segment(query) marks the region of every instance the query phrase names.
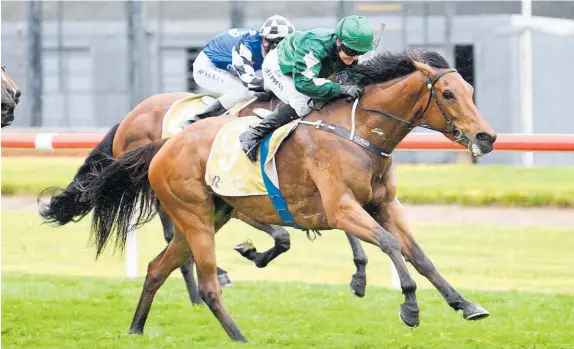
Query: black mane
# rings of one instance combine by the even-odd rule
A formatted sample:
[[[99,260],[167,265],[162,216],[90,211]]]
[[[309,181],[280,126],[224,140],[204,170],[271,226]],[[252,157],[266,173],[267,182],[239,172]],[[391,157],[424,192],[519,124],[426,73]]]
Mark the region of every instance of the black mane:
[[[367,85],[389,81],[404,76],[408,75],[416,71],[416,69],[412,62],[412,60],[427,64],[437,69],[450,68],[448,62],[438,53],[434,51],[425,51],[417,49],[412,49],[399,52],[384,52],[366,61],[351,68],[351,73],[348,78],[354,83],[363,87]]]

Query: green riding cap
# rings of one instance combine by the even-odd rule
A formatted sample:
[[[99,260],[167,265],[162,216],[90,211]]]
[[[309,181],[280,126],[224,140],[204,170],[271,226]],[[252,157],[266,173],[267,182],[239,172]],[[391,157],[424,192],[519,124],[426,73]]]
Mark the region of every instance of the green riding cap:
[[[365,53],[373,49],[373,45],[374,35],[371,27],[364,16],[351,15],[346,17],[345,17],[338,22],[335,28],[335,34],[344,45],[358,52]]]

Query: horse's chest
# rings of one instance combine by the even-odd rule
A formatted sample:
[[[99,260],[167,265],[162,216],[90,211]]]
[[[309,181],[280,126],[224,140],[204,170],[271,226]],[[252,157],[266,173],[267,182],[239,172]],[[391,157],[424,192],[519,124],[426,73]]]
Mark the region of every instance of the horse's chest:
[[[379,203],[386,203],[390,202],[395,199],[397,185],[394,167],[393,167],[392,163],[389,162],[384,164],[378,170],[374,172],[371,183],[372,197],[372,201]]]

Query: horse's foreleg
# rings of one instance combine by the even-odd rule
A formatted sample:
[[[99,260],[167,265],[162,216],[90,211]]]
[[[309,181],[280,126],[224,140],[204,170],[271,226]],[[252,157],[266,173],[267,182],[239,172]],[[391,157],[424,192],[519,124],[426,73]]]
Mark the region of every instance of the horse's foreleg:
[[[354,294],[359,297],[364,297],[366,289],[366,266],[368,262],[367,256],[362,247],[359,239],[348,233],[345,233],[347,237],[351,247],[353,254],[353,260],[356,267],[356,273],[352,277],[351,281],[350,286]]]
[[[392,202],[380,206],[374,217],[383,227],[389,231],[400,241],[402,253],[421,275],[425,276],[437,289],[442,295],[450,306],[456,310],[463,310],[463,315],[466,320],[477,320],[487,317],[489,314],[484,308],[477,304],[468,301],[447,282],[445,278],[441,275],[425,253],[415,240],[412,231],[407,222],[402,204],[396,198]]]
[[[269,263],[283,253],[290,249],[290,236],[287,230],[280,226],[264,224],[254,221],[244,215],[238,214],[237,218],[238,218],[251,226],[267,233],[274,239],[274,246],[265,252],[259,253],[253,245],[249,242],[244,242],[237,245],[233,248],[237,251],[245,258],[254,262],[257,267],[262,268],[266,267]]]
[[[176,234],[165,249],[149,264],[141,295],[129,330],[129,334],[142,334],[145,324],[147,318],[155,295],[170,274],[174,270],[182,265],[190,256],[190,249],[184,237],[180,234]]]
[[[198,286],[195,279],[193,271],[194,262],[193,258],[189,258],[180,268],[181,273],[183,277],[189,296],[192,304],[202,304],[203,302],[199,294],[198,290]],[[164,237],[168,244],[173,238],[175,230],[173,223],[168,215],[159,206],[158,212],[163,229]]]
[[[323,195],[323,204],[326,209],[329,223],[333,228],[340,229],[364,241],[377,246],[388,255],[397,270],[400,280],[402,291],[405,297],[405,303],[401,304],[400,315],[401,320],[407,325],[411,327],[415,327],[419,325],[419,309],[416,297],[416,284],[408,272],[405,262],[401,255],[400,244],[398,240],[388,231],[378,224],[361,206],[352,195],[344,194],[339,200],[335,200],[327,195]]]

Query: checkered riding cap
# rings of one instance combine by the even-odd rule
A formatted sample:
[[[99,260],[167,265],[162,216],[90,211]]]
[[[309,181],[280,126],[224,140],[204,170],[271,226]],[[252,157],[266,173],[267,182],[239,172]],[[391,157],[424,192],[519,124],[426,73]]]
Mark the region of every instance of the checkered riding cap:
[[[284,38],[295,31],[295,27],[288,20],[282,16],[278,15],[275,15],[268,18],[264,23],[261,28],[261,35],[264,39],[269,40],[275,40]]]

